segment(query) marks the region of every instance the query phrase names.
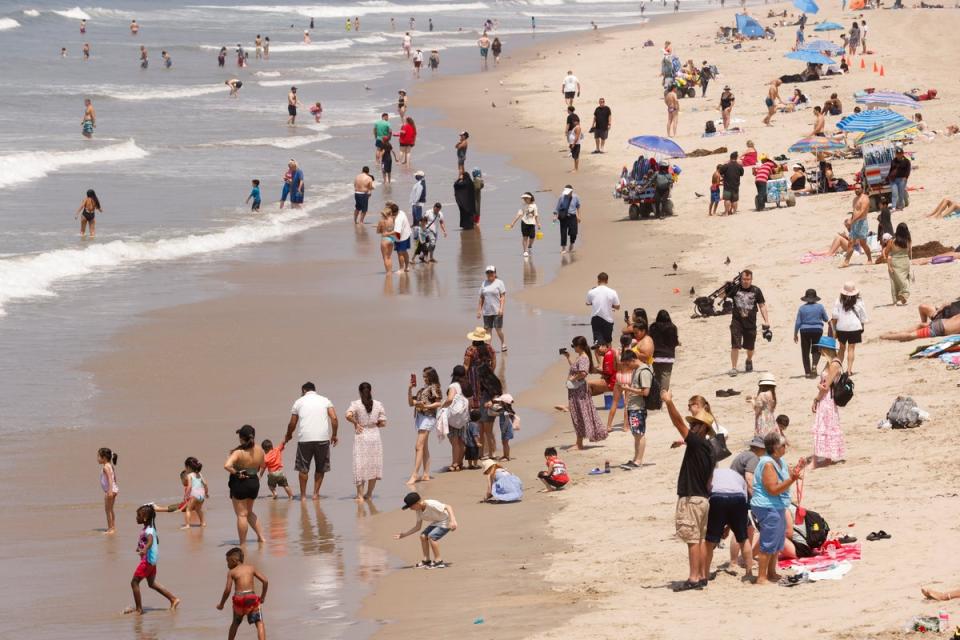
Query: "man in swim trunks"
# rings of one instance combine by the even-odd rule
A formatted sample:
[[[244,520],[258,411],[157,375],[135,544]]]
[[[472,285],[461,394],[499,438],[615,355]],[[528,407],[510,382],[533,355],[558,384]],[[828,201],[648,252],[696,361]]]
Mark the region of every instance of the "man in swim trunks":
[[[941,337],[960,334],[960,314],[949,318],[932,320],[929,324],[918,324],[913,328],[908,330],[888,332],[881,334],[880,338],[886,340],[891,340],[905,342],[920,339]]]
[[[243,82],[236,78],[232,78],[224,82],[230,88],[230,92],[228,97],[232,97],[236,98],[239,90],[243,86]]]
[[[579,97],[581,88],[578,78],[573,74],[571,70],[568,70],[567,75],[563,80],[562,85],[562,90],[567,106],[573,106],[574,97]]]
[[[138,35],[139,30],[140,28],[136,21],[137,20],[132,20],[129,28],[130,28],[131,35],[135,36]]]
[[[375,182],[371,174],[368,166],[363,166],[360,174],[357,175],[354,181],[355,200],[354,223],[362,225],[368,210],[370,196],[375,187]]]
[[[289,115],[287,123],[289,125],[295,125],[295,120],[297,113],[297,106],[304,106],[299,100],[297,96],[297,86],[292,86],[288,94],[288,115]]]
[[[423,55],[421,50],[417,49],[415,54],[413,58],[414,72],[416,78],[420,78],[420,72],[423,62]]]
[[[777,104],[782,104],[779,94],[779,88],[782,83],[781,79],[776,79],[768,86],[768,93],[765,102],[768,112],[762,122],[767,126],[771,126],[771,119],[775,113]]]
[[[488,53],[491,42],[485,31],[477,42],[482,60],[482,68],[487,69]]]
[[[252,565],[244,563],[244,551],[238,547],[233,547],[226,554],[226,560],[228,567],[227,582],[220,602],[217,606],[217,610],[222,610],[233,587],[234,594],[232,600],[233,618],[229,633],[229,638],[234,638],[245,616],[248,623],[256,626],[259,640],[264,640],[266,636],[261,610],[268,587],[268,580]],[[260,580],[262,586],[261,595],[257,595],[254,590],[256,580]]]
[[[869,229],[867,217],[869,210],[869,198],[864,192],[862,186],[858,184],[855,189],[855,196],[853,202],[853,215],[843,223],[849,228],[850,244],[841,267],[845,268],[849,266],[855,247],[859,245],[866,256],[868,265],[872,263],[871,253],[867,240]]]
[[[96,127],[96,114],[90,98],[84,100],[85,110],[82,120],[82,135],[87,138],[91,138],[95,127]]]

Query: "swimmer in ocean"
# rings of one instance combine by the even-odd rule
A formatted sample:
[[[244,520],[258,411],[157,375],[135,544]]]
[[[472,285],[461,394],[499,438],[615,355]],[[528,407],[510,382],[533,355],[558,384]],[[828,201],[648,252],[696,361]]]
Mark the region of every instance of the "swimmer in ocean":
[[[85,110],[82,120],[82,135],[87,138],[92,138],[93,131],[96,126],[96,113],[91,101],[89,98],[84,100]]]
[[[131,35],[135,36],[138,35],[139,30],[140,28],[136,21],[137,20],[132,20],[129,28],[130,28]]]
[[[147,49],[142,44],[140,47],[140,65],[141,69],[148,69],[148,56]]]
[[[82,50],[83,56],[84,61],[88,60],[90,56],[90,47],[89,43],[85,43],[83,46]]]
[[[88,189],[81,205],[78,209],[75,215],[75,219],[79,218],[82,214],[81,225],[81,238],[85,236],[87,227],[89,224],[90,236],[91,239],[95,237],[95,216],[97,211],[102,212],[101,204],[94,190]]]
[[[242,87],[243,82],[236,78],[232,78],[224,82],[226,85],[230,87],[230,92],[228,97],[238,98],[238,90]]]
[[[167,51],[163,50],[161,53],[161,55],[165,68],[170,69],[172,66],[172,60],[169,55]]]

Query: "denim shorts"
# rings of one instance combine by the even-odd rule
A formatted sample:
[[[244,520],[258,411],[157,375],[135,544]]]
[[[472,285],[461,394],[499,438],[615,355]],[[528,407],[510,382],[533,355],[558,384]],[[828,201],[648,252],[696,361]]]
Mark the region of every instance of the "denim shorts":
[[[499,417],[499,425],[501,436],[501,440],[505,441],[512,440],[514,436],[513,420],[509,416],[501,414]]]
[[[438,541],[442,538],[449,532],[448,528],[439,526],[434,524],[428,526],[422,531],[421,536],[424,536],[434,541]]]
[[[417,431],[432,431],[436,425],[436,417],[423,414],[419,412],[415,414],[415,423]]]

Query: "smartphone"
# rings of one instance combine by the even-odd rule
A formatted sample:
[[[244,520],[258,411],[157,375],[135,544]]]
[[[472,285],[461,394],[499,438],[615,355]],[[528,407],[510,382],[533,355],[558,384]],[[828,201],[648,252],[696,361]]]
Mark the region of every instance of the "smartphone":
[[[568,352],[567,348],[564,347],[559,349],[559,354],[562,355],[566,355]]]
[[[415,373],[411,373],[410,376],[410,385],[412,386],[416,386],[417,379]]]
[[[629,324],[630,322],[629,312],[625,310],[624,313],[624,318],[625,322]]]

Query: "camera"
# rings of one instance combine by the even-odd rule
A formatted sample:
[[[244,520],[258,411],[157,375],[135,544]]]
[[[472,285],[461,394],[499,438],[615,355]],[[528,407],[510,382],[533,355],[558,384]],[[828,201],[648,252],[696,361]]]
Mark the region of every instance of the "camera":
[[[562,355],[567,355],[568,353],[568,351],[566,347],[561,347],[559,350],[559,354]]]

